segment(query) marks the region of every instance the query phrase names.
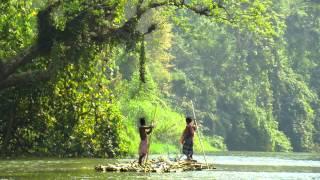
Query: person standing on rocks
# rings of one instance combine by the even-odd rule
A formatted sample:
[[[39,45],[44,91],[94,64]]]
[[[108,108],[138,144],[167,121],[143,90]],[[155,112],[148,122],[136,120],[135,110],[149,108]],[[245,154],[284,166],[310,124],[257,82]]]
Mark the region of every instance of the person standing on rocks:
[[[145,118],[143,117],[141,118],[140,119],[140,123],[139,130],[140,138],[139,153],[139,165],[141,165],[144,159],[148,152],[148,140],[147,135],[149,135],[152,131],[154,127],[153,125],[149,126],[146,126]]]
[[[187,157],[187,160],[192,160],[193,152],[193,144],[194,134],[197,128],[196,129],[196,125],[193,124],[193,119],[190,117],[186,117],[186,124],[187,124],[180,139],[180,143],[183,145],[183,155],[184,153]]]

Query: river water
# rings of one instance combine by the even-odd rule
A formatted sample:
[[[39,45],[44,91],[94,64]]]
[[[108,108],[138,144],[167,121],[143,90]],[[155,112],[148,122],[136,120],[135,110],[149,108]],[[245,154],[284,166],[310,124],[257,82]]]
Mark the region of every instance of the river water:
[[[282,179],[286,180],[297,179],[305,180],[310,179],[315,180],[320,179],[320,154],[302,153],[276,153],[254,152],[227,152],[223,153],[218,153],[206,156],[207,162],[215,164],[217,169],[213,170],[208,170],[188,172],[172,173],[119,173],[115,172],[107,173],[95,172],[94,165],[110,163],[118,161],[129,161],[131,160],[100,159],[78,158],[35,158],[6,160],[0,160],[0,180],[7,179],[119,179],[123,180],[128,179],[200,179],[236,179],[252,180],[259,179]],[[199,155],[194,158],[204,163],[203,156]]]

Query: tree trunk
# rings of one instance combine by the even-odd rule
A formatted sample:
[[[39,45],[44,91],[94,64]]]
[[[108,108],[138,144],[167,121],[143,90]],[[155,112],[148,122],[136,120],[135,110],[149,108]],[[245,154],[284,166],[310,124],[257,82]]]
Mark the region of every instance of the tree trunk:
[[[4,141],[2,150],[1,154],[4,155],[6,155],[9,149],[8,147],[12,136],[12,127],[15,119],[15,115],[16,107],[15,109],[16,105],[15,107],[16,104],[14,103],[11,108],[10,110],[10,114],[9,121],[6,127],[6,133],[4,137]]]

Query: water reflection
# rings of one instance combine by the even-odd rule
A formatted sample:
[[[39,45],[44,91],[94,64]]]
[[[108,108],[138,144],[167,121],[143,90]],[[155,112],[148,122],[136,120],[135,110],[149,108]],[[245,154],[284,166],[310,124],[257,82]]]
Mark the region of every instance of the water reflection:
[[[319,154],[297,153],[264,153],[242,152],[230,152],[226,153],[220,153],[213,156],[208,156],[207,159],[210,163],[216,164],[217,170],[174,173],[165,173],[161,174],[153,173],[100,173],[93,170],[94,165],[111,163],[117,160],[95,159],[88,159],[84,158],[78,159],[28,159],[6,160],[0,160],[0,179],[119,179],[123,180],[128,179],[210,179],[320,179],[320,167]],[[195,156],[199,161],[203,161],[202,156]]]

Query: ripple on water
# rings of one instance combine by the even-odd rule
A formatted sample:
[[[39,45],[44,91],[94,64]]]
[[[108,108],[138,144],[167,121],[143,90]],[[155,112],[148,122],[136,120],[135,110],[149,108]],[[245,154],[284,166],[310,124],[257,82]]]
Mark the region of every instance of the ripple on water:
[[[52,159],[4,160],[0,161],[0,179],[21,179],[78,179],[106,179],[111,178],[124,180],[129,179],[232,179],[295,179],[299,179],[303,180],[308,179],[320,179],[320,163],[319,159],[313,160],[305,154],[299,158],[300,153],[295,156],[287,157],[283,154],[275,156],[270,157],[266,156],[252,156],[244,154],[238,155],[228,155],[208,156],[207,159],[210,163],[216,164],[217,170],[174,173],[167,174],[145,173],[99,173],[94,171],[93,167],[98,164],[104,164],[109,162],[113,162],[116,160],[96,159],[87,159],[83,158],[75,159]],[[196,156],[194,157],[200,161],[204,161],[203,156]],[[303,159],[304,157],[308,157],[308,159]]]

